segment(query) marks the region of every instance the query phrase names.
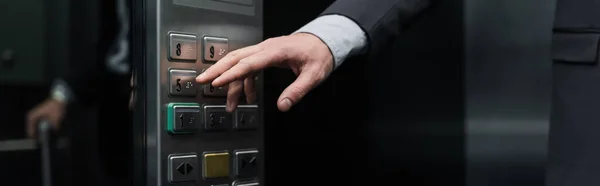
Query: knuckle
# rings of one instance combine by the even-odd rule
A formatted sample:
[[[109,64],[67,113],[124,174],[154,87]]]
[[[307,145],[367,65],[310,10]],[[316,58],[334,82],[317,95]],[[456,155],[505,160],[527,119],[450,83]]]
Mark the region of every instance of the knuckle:
[[[227,93],[228,100],[229,99],[237,99],[236,94],[237,96],[237,92],[238,92],[241,90],[233,89],[230,88]]]
[[[327,74],[324,72],[319,72],[321,73],[316,73],[312,76],[316,79],[315,80],[317,83],[320,82],[324,81],[327,77]]]
[[[286,57],[289,51],[288,49],[284,48],[276,48],[271,54],[271,58],[275,60],[276,61],[281,61],[285,60]]]
[[[239,61],[238,65],[245,70],[250,71],[254,70],[254,66],[252,62],[246,58]]]
[[[238,56],[240,53],[240,51],[239,50],[235,50],[230,52],[227,54],[227,56],[234,57]]]
[[[265,42],[262,42],[267,44],[275,42],[277,39],[277,37],[272,37],[274,38],[269,38],[264,41]]]

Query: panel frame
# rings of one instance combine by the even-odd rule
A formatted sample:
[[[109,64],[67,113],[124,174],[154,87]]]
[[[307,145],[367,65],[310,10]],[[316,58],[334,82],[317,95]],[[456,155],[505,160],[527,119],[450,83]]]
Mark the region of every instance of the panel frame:
[[[170,0],[133,0],[133,57],[135,70],[134,87],[136,100],[134,115],[134,132],[132,136],[134,141],[134,184],[153,186],[169,185],[167,177],[167,156],[172,153],[191,153],[175,151],[176,148],[183,149],[190,147],[201,148],[205,143],[177,141],[177,145],[167,145],[174,142],[171,135],[165,130],[166,118],[166,103],[171,102],[186,102],[194,101],[201,104],[224,104],[226,99],[222,98],[203,97],[201,89],[195,98],[170,96],[168,90],[168,68],[187,69],[194,69],[199,72],[211,65],[202,63],[201,53],[197,53],[197,59],[195,63],[172,62],[168,60],[167,55],[168,33],[172,31],[176,32],[195,33],[198,40],[197,52],[203,51],[201,39],[205,36],[216,36],[228,37],[230,51],[236,49],[262,41],[262,0],[255,0],[256,12],[254,17],[246,15],[195,8],[176,5]],[[239,149],[252,148],[258,148],[262,153],[263,143],[263,125],[257,130],[251,133],[240,134],[232,139],[248,137],[251,144],[242,144],[238,141],[236,145],[241,145]],[[263,91],[257,91],[259,122],[263,124]],[[235,179],[218,182],[203,182],[199,180],[195,183],[182,183],[197,185],[231,184]],[[256,85],[257,90],[263,90],[263,73],[259,73]],[[201,17],[202,24],[195,28],[189,26],[195,17]],[[259,154],[259,163],[261,168],[263,167],[262,154]],[[196,136],[196,141],[201,141],[211,137],[200,137]],[[232,152],[237,149],[230,147],[222,149]],[[223,138],[212,136],[215,140],[223,140]],[[189,136],[181,136],[182,139],[189,139]],[[204,151],[198,151],[194,153],[200,154]],[[262,180],[262,172],[258,179]],[[206,147],[205,151],[209,151],[208,145]],[[216,33],[225,33],[225,36]],[[222,144],[227,144],[226,139]]]

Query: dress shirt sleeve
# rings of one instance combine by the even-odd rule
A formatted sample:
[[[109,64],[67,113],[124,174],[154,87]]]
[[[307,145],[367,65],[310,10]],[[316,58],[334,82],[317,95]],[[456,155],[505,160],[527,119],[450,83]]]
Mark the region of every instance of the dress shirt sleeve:
[[[344,16],[332,14],[334,15],[325,15],[317,18],[296,31],[295,33],[310,33],[321,39],[328,47],[334,59],[334,69],[341,65],[347,58],[360,54],[366,51],[367,41],[367,37],[364,31],[352,20]]]

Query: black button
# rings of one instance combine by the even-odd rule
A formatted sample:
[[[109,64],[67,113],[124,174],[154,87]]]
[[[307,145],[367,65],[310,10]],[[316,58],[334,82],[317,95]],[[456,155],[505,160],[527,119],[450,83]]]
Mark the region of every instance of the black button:
[[[250,178],[257,177],[258,175],[258,150],[240,150],[235,152],[235,172],[239,179],[240,178]]]
[[[187,162],[185,162],[181,163],[177,168],[177,171],[182,175],[186,175],[191,174],[194,169],[194,168],[191,164]]]
[[[240,130],[247,129],[254,129],[258,127],[259,123],[258,107],[255,105],[240,105],[236,110],[236,123],[235,128]]]
[[[231,113],[226,112],[225,107],[224,105],[206,105],[208,106],[204,106],[204,112],[205,122],[204,126],[205,130],[210,131],[225,130],[231,128],[233,125],[233,114]]]

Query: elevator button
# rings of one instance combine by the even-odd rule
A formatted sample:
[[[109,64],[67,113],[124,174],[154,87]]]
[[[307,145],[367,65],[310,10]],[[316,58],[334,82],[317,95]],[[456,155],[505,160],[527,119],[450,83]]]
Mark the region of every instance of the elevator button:
[[[199,173],[197,169],[198,167],[198,159],[196,153],[189,153],[191,154],[168,155],[168,179],[170,183],[180,182],[197,181]]]
[[[239,178],[250,178],[257,177],[258,175],[258,150],[239,150],[235,152],[234,163],[235,175]]]
[[[206,96],[208,96],[223,97],[227,96],[228,89],[228,85],[222,86],[224,87],[215,87],[211,85],[213,84],[204,84],[203,87],[203,94]],[[203,72],[207,69],[203,69],[202,72]]]
[[[226,38],[220,37],[204,36],[203,39],[203,50],[202,48],[203,61],[207,63],[212,63],[216,62],[225,56],[229,51],[228,39]]]
[[[197,92],[197,86],[195,80],[197,74],[195,70],[172,69],[169,69],[169,80],[170,84],[169,93],[175,96],[196,96]]]
[[[169,103],[167,110],[167,128],[168,132],[175,134],[176,133],[190,133],[197,132],[199,128],[200,122],[201,124],[200,105],[196,103]]]
[[[230,172],[230,166],[229,161],[230,163],[229,153],[227,152],[219,152],[215,153],[204,153],[203,156],[203,175],[204,179],[222,178],[227,177],[229,176]]]
[[[236,119],[235,128],[240,130],[247,129],[254,129],[258,127],[258,115],[259,117],[258,110],[258,106],[256,105],[239,105],[237,109],[236,110]]]
[[[197,39],[195,35],[191,34],[173,33],[169,33],[169,46],[168,55],[170,61],[186,61],[195,62],[197,59]]]
[[[259,184],[259,183],[255,181],[245,182],[240,182],[236,181],[231,185],[234,186],[258,186]]]
[[[205,84],[203,88],[203,91],[204,95],[209,96],[214,96],[223,97],[227,96],[228,89],[228,85],[227,85],[223,87],[214,87],[210,84]]]
[[[205,105],[203,111],[204,109],[204,126],[205,130],[209,131],[224,130],[231,128],[234,125],[233,120],[233,114],[228,112],[226,112],[225,107],[224,105]]]

